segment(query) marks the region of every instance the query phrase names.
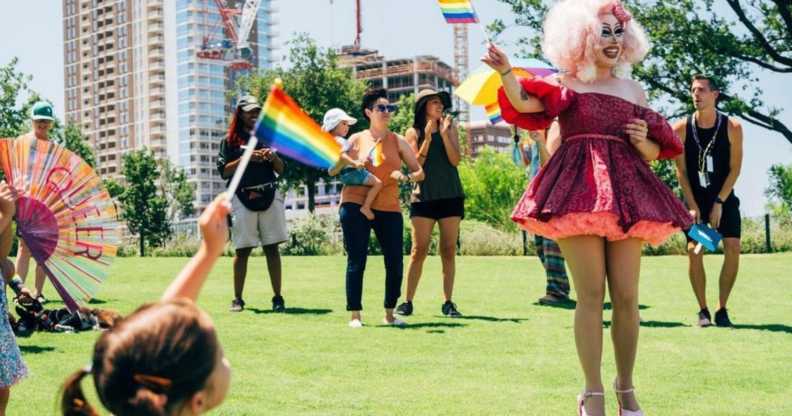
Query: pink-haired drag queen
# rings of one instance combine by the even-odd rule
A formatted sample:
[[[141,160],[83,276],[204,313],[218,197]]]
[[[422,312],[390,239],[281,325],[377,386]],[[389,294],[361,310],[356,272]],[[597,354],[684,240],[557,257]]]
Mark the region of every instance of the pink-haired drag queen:
[[[629,79],[631,66],[643,59],[649,47],[645,32],[617,0],[562,0],[554,5],[545,18],[542,49],[546,57],[561,70],[561,75],[551,79],[516,79],[507,56],[493,44],[482,60],[501,74],[504,87],[499,92],[499,102],[504,120],[526,130],[546,129],[557,116],[561,128],[560,143],[548,143],[553,156],[530,185],[513,212],[512,219],[528,231],[556,240],[569,264],[578,299],[575,317],[575,341],[585,380],[585,389],[578,399],[578,414],[591,416],[604,414],[604,390],[600,373],[602,350],[602,313],[606,280],[613,307],[611,334],[615,353],[617,375],[614,386],[621,416],[643,416],[633,390],[633,374],[639,330],[638,295],[641,251],[644,241],[657,245],[679,229],[688,227],[692,221],[684,206],[652,172],[647,161],[672,158],[682,152],[681,143],[664,117],[647,107],[646,94],[638,83]]]

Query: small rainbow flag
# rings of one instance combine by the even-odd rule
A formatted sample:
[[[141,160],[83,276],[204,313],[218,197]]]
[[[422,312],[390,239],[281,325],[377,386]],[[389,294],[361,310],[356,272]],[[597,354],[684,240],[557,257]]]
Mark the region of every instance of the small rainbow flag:
[[[306,113],[298,106],[296,102],[283,91],[281,84],[276,81],[263,107],[255,129],[255,135],[265,145],[300,163],[320,169],[328,169],[335,165],[341,153],[341,146],[330,133],[322,131],[321,127]]]
[[[445,19],[450,24],[478,23],[478,18],[470,0],[437,0]]]
[[[383,147],[382,142],[378,142],[371,150],[369,154],[369,157],[373,166],[378,167],[384,163],[384,159]]]
[[[498,102],[493,103],[485,106],[485,111],[491,123],[492,124],[496,124],[503,121]]]

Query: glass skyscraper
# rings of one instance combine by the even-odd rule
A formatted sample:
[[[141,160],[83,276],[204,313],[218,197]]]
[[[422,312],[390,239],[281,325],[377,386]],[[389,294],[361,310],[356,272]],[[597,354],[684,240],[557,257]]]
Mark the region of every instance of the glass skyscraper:
[[[229,118],[238,95],[235,79],[244,72],[232,69],[230,64],[240,57],[235,45],[226,37],[222,20],[216,0],[174,0],[174,15],[166,37],[173,39],[167,60],[168,83],[170,87],[168,115],[169,148],[172,161],[185,170],[189,181],[195,184],[196,196],[195,204],[198,212],[225,188],[225,181],[221,179],[216,169],[216,161],[220,142],[226,135]],[[246,58],[252,65],[252,71],[269,67],[272,61],[273,39],[272,0],[262,0],[250,36],[251,53]],[[216,50],[223,59],[210,59],[198,56],[199,52],[208,49]],[[226,7],[241,10],[243,1],[225,0]],[[239,17],[234,17],[235,24],[238,28]]]

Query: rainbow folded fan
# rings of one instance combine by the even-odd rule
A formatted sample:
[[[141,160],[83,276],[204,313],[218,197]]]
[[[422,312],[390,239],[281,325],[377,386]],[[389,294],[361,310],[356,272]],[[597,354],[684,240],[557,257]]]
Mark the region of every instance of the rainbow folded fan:
[[[0,139],[0,165],[8,182],[19,194],[16,206],[17,233],[30,251],[31,255],[43,269],[67,307],[73,311],[93,297],[107,277],[109,268],[117,252],[121,231],[114,202],[103,186],[100,178],[86,162],[64,147],[50,142],[28,138]]]

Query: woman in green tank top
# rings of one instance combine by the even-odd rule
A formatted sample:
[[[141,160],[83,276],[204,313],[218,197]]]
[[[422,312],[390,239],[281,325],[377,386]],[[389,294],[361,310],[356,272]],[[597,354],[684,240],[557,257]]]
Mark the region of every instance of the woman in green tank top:
[[[439,249],[442,261],[443,285],[445,301],[441,307],[441,311],[445,316],[456,317],[461,315],[452,301],[455,273],[455,255],[460,223],[464,215],[464,194],[457,167],[461,157],[457,128],[450,116],[443,116],[443,112],[451,106],[449,93],[426,89],[419,92],[416,99],[414,125],[405,133],[405,138],[414,150],[426,176],[423,181],[415,185],[411,199],[410,215],[412,226],[412,248],[407,280],[406,301],[397,308],[397,314],[410,315],[413,311],[412,303],[422,272],[423,264],[426,258],[431,240],[431,235],[435,224],[439,224],[440,236]]]

